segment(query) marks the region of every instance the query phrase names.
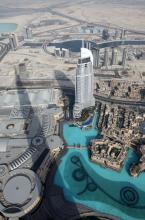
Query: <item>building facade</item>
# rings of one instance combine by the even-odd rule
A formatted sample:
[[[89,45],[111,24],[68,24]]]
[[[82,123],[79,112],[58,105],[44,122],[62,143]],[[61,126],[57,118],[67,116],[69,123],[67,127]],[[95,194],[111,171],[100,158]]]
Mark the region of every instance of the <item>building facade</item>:
[[[9,41],[12,52],[13,51],[17,50],[18,44],[18,40],[16,35],[15,34],[11,34],[9,37]]]
[[[81,48],[81,57],[78,61],[76,72],[75,91],[75,99],[74,114],[74,118],[79,118],[81,115],[82,110],[85,108],[87,108],[94,105],[93,89],[93,80],[94,76],[93,69],[93,56],[91,51],[85,48]]]
[[[26,27],[26,39],[32,39],[32,29],[30,27]]]

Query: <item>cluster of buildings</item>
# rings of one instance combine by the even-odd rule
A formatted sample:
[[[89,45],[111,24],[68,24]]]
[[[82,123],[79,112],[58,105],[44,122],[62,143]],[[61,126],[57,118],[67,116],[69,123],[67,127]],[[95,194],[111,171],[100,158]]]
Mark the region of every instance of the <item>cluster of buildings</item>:
[[[127,149],[123,144],[123,143],[115,141],[112,141],[108,139],[98,140],[99,139],[95,139],[91,141],[90,146],[90,160],[104,167],[108,167],[117,171],[120,171],[124,164],[125,159],[127,154]]]
[[[145,92],[144,83],[140,81],[136,81],[131,79],[130,82],[127,78],[127,81],[125,78],[120,80],[121,79],[115,79],[115,77],[112,81],[112,79],[107,79],[96,81],[96,92],[97,94],[101,94],[108,97],[112,97],[120,99],[134,100],[138,101],[140,100],[144,100],[145,96]]]
[[[61,74],[61,86],[57,85],[58,88],[44,88],[22,89],[23,85],[21,81],[23,75],[27,76],[27,72],[32,73],[30,65],[29,59],[25,59],[15,65],[16,85],[20,88],[17,90],[0,91],[0,195],[0,212],[6,217],[21,217],[33,210],[41,201],[43,194],[43,184],[45,184],[46,177],[57,159],[63,147],[63,141],[60,137],[60,130],[59,121],[64,118],[64,111],[65,107],[63,92],[59,89],[64,89],[66,82],[70,81]],[[145,116],[144,111],[145,89],[144,84],[137,80],[130,80],[118,74],[113,77],[109,77],[110,66],[116,70],[120,64],[122,70],[127,69],[128,49],[123,47],[118,49],[115,45],[111,46],[112,42],[109,42],[107,46],[103,45],[99,47],[99,43],[95,48],[89,41],[85,43],[87,48],[82,45],[80,56],[77,63],[74,83],[75,85],[75,101],[73,111],[74,120],[79,127],[84,127],[86,130],[92,128],[93,114],[90,109],[92,107],[96,109],[98,113],[97,127],[103,133],[103,139],[99,140],[95,139],[91,141],[89,150],[91,161],[101,165],[115,170],[120,171],[124,164],[127,155],[128,147],[133,147],[139,155],[140,159],[138,164],[132,164],[130,168],[130,175],[137,176],[141,172],[145,170],[145,149],[144,145],[145,131]],[[55,47],[53,55],[57,58],[70,58],[70,50],[65,48],[59,48]],[[19,46],[18,40],[16,34],[9,34],[9,49],[13,51],[17,50]],[[25,38],[26,42],[32,42],[33,36],[31,27],[25,27]],[[114,39],[125,37],[126,31],[122,30],[118,33],[117,30],[114,34]],[[91,26],[82,30],[91,33],[99,32]],[[101,74],[103,67],[106,71],[106,76],[97,78],[94,73]],[[84,110],[88,111],[81,123],[77,123],[82,116]],[[106,30],[101,30],[102,38],[110,34]],[[44,48],[47,52],[47,42]],[[45,44],[40,42],[39,47]],[[19,75],[19,80],[16,79]],[[35,54],[31,55],[35,57]]]
[[[139,175],[140,172],[145,170],[144,161],[144,152],[145,126],[145,116],[144,111],[145,107],[144,102],[144,95],[145,89],[144,84],[140,81],[135,81],[128,78],[124,76],[123,78],[119,79],[103,79],[103,77],[97,80],[97,87],[94,94],[96,101],[96,107],[99,114],[99,118],[97,124],[97,126],[104,136],[104,139],[108,138],[116,142],[117,141],[122,142],[124,146],[128,147],[132,147],[140,157],[138,164],[132,164],[130,170],[130,174],[135,176]]]
[[[127,59],[128,53],[127,48],[125,48],[121,49],[121,51],[116,47],[108,48],[106,47],[103,51],[98,48],[96,48],[92,50],[94,59],[94,68],[103,68],[107,69],[119,66],[123,68],[125,68],[127,64]]]
[[[111,168],[120,171],[123,165],[127,155],[127,151],[128,147],[134,147],[138,144],[140,145],[140,149],[142,149],[143,141],[145,137],[145,120],[144,107],[145,91],[144,84],[140,80],[136,81],[133,79],[137,78],[137,74],[134,72],[135,77],[130,80],[128,76],[120,75],[109,78],[101,76],[96,79],[94,76],[94,70],[93,66],[97,64],[99,60],[97,56],[99,56],[99,51],[95,49],[95,55],[87,48],[81,48],[81,57],[78,62],[76,71],[75,90],[74,119],[81,119],[83,109],[88,109],[92,106],[96,106],[97,111],[99,115],[98,119],[97,124],[98,129],[102,132],[103,136],[103,140],[92,140],[91,143],[90,154],[91,160],[103,166]],[[139,164],[131,167],[130,170],[131,175],[137,169],[139,175],[139,172],[143,171],[145,167],[143,157],[142,155]],[[110,65],[114,65],[118,64],[117,57],[117,52],[113,47],[112,53],[112,57]],[[127,50],[125,47],[123,50],[122,64],[126,69]],[[104,65],[107,66],[109,61],[109,56],[108,49],[105,49],[104,58]]]
[[[13,33],[9,35],[9,45],[11,50],[14,51],[18,49],[19,45],[19,43],[17,35],[14,33]],[[24,37],[26,41],[28,40],[32,40],[33,37],[32,30],[30,27],[26,27],[25,30],[25,37]]]
[[[136,112],[126,107],[120,106],[121,105],[115,106],[110,105],[112,104],[103,104],[99,103],[98,105],[99,119],[97,124],[98,128],[102,131],[104,135],[111,138],[111,137],[115,140],[119,140],[129,147],[130,146],[136,141],[138,141],[142,138],[144,138],[144,126],[145,116],[143,113],[139,113],[136,108]]]
[[[109,38],[118,39],[124,39],[126,37],[127,33],[128,32],[124,29],[113,29],[115,28],[108,29],[108,27],[105,27],[101,25],[96,26],[94,25],[85,25],[87,26],[83,26],[81,27],[81,31],[82,33],[91,34],[96,34],[101,36],[103,40],[108,40]]]
[[[58,57],[65,58],[69,58],[70,57],[70,53],[69,49],[63,48],[55,48],[54,51],[55,56]]]
[[[143,83],[132,82],[127,80],[105,80],[101,79],[97,81],[97,88],[95,92],[96,106],[99,117],[97,122],[97,126],[104,136],[103,140],[99,141],[93,142],[92,146],[95,146],[95,151],[94,153],[94,148],[91,148],[91,160],[96,162],[99,164],[110,167],[117,170],[117,164],[108,162],[108,154],[103,155],[102,152],[105,146],[110,146],[115,149],[114,143],[119,144],[117,143],[121,143],[121,149],[125,150],[129,147],[133,147],[136,152],[140,152],[140,159],[139,164],[133,164],[130,169],[130,174],[136,176],[142,171],[145,170],[144,161],[144,155],[143,150],[145,134],[145,130],[144,97],[144,87]],[[118,170],[122,169],[121,168],[121,164],[123,164],[127,154],[125,152],[120,160],[122,162],[118,166]],[[136,149],[136,146],[139,146],[139,149]],[[96,148],[95,142],[98,146]],[[97,148],[97,154],[96,152]]]

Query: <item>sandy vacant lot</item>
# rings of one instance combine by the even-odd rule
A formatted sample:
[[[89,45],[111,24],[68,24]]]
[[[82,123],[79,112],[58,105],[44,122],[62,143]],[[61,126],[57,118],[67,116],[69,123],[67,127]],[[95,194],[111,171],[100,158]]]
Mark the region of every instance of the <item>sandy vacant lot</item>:
[[[72,1],[68,0],[4,0],[6,1],[0,0],[0,22],[13,22],[17,23],[21,26],[27,24],[36,18],[44,14],[44,13],[48,13],[48,20],[50,15],[49,10],[50,8],[65,15],[69,15],[73,18],[78,18],[83,20],[87,22],[97,22],[105,24],[115,25],[132,29],[141,30],[145,30],[145,0],[76,0]]]

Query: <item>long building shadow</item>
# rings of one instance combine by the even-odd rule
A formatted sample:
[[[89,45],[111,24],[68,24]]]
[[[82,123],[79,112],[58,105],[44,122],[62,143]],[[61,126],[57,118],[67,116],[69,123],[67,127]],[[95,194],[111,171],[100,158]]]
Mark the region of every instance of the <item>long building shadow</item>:
[[[47,171],[47,177],[45,182],[43,185],[43,192],[42,199],[39,205],[33,210],[20,220],[68,220],[87,219],[79,216],[86,216],[84,215],[95,216],[93,219],[100,219],[104,216],[99,213],[94,212],[90,209],[85,206],[76,203],[76,201],[71,200],[71,202],[66,199],[63,190],[63,186],[62,188],[55,184],[55,179],[56,171],[59,176],[59,179],[64,187],[65,183],[64,177],[59,170],[59,164],[63,161],[63,157],[67,153],[67,149],[62,149],[57,157],[52,160],[48,170]],[[36,137],[40,137],[43,138],[43,144],[37,147],[37,151],[41,152],[36,160],[36,151],[32,157],[32,166],[30,169],[37,173],[37,171],[43,161],[48,153],[50,153],[49,144],[46,137],[42,135],[42,123],[39,118],[38,113],[32,105],[28,92],[24,86],[22,81],[19,75],[17,75],[16,78],[17,92],[19,97],[20,107],[24,107],[24,103],[30,107],[30,111],[29,118],[35,118],[35,122],[39,127]],[[33,146],[33,139],[31,140],[30,136],[26,132],[26,137],[29,144],[28,148],[31,149]],[[69,92],[63,89],[63,86],[62,89],[65,95],[69,95]],[[21,92],[25,93],[25,101],[22,99]],[[63,78],[67,79],[63,72],[62,74]],[[70,185],[69,187],[70,194],[72,193]],[[74,92],[70,95],[74,95]],[[44,170],[47,167],[43,167]],[[105,219],[110,219],[106,217]],[[116,218],[111,218],[112,220]],[[57,79],[57,74],[56,77]]]
[[[64,109],[65,113],[65,119],[70,120],[68,119],[72,120],[73,118],[73,108],[75,101],[75,86],[73,82],[68,78],[64,72],[60,71],[55,71],[55,79],[57,80],[59,87],[63,93],[64,96],[67,97],[69,103],[68,108]]]
[[[41,152],[37,158],[36,160],[36,153],[33,154],[31,158],[32,158],[32,165],[31,170],[32,170],[36,173],[39,168],[41,165],[41,164],[49,152],[49,147],[46,139],[48,139],[42,133],[42,122],[40,122],[40,120],[38,116],[39,113],[35,110],[37,109],[33,107],[29,97],[28,92],[23,84],[23,83],[19,75],[17,75],[16,78],[17,93],[19,98],[20,108],[23,108],[24,104],[30,108],[29,119],[34,119],[36,127],[34,127],[34,129],[38,129],[34,138],[31,138],[27,132],[26,134],[26,138],[29,144],[28,149],[31,149],[33,146],[33,140],[38,137],[38,142],[40,137],[40,140],[44,140],[42,145],[37,147],[37,150]],[[47,194],[46,196],[47,188],[45,184],[43,186],[44,189],[41,202],[37,208],[30,213],[29,213],[21,219],[24,220],[38,220],[36,219],[52,220],[54,219],[52,215],[52,218],[51,215],[49,211],[48,210],[49,205],[47,202]],[[25,95],[25,100],[23,100],[21,94],[21,92],[22,90]],[[41,147],[41,151],[40,149]],[[42,149],[43,147],[43,151]]]
[[[16,80],[17,92],[19,100],[20,110],[25,110],[23,109],[28,108],[29,110],[29,116],[25,118],[25,122],[26,128],[25,133],[25,137],[27,140],[28,144],[28,148],[36,147],[36,153],[34,152],[35,153],[31,155],[32,163],[33,164],[31,168],[32,170],[36,171],[41,163],[40,164],[39,157],[38,158],[37,162],[35,156],[36,158],[37,151],[40,151],[39,146],[40,143],[42,143],[43,149],[44,151],[45,149],[45,155],[42,151],[40,154],[41,159],[42,158],[42,152],[45,156],[46,153],[48,152],[48,147],[45,146],[46,142],[46,138],[45,137],[42,133],[42,123],[41,123],[37,113],[37,108],[34,108],[31,103],[28,93],[28,92],[23,84],[19,75],[16,75]],[[35,132],[32,131],[31,134],[27,129],[28,127],[32,122],[34,126],[29,128],[32,129],[36,128]],[[28,119],[29,121],[31,120],[30,124],[28,124]],[[23,93],[24,95],[23,97],[22,95]],[[23,99],[24,96],[24,100]],[[46,150],[47,148],[47,152]],[[42,159],[40,160],[42,161]]]
[[[48,172],[46,181],[43,186],[44,188],[42,200],[38,207],[30,213],[29,213],[20,220],[24,220],[60,220],[67,219],[69,220],[75,216],[79,216],[81,212],[82,213],[87,211],[88,212],[90,210],[80,205],[76,205],[75,203],[67,201],[66,200],[64,196],[62,188],[61,188],[54,184],[54,180],[55,174],[58,169],[60,161],[63,156],[67,151],[66,150],[62,150],[59,154],[59,158],[53,160],[49,168],[49,172]],[[40,147],[42,152],[36,161],[36,154],[35,152],[32,156],[32,165],[31,169],[35,172],[37,172],[37,170],[41,164],[45,157],[49,152],[49,145],[47,141],[47,137],[42,136],[41,132],[42,128],[42,125],[38,116],[36,113],[36,109],[33,107],[29,97],[28,92],[24,86],[19,75],[17,75],[16,78],[17,91],[19,98],[20,107],[22,107],[23,109],[24,104],[30,107],[30,112],[29,116],[30,118],[34,118],[35,116],[35,122],[39,127],[36,137],[40,137],[43,138],[43,144],[39,147],[38,146],[37,150],[40,151]],[[31,141],[30,135],[26,133],[26,137],[28,141],[29,145],[28,148],[31,149],[33,140]],[[22,100],[22,97],[21,95],[22,89],[25,94],[25,100],[26,101]],[[63,176],[62,178],[60,174],[61,181],[63,181]]]

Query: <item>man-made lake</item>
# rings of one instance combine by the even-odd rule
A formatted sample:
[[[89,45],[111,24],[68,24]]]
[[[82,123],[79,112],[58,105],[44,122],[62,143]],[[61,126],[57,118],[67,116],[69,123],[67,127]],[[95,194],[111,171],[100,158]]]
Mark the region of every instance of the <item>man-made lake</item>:
[[[127,159],[123,168],[120,173],[115,171],[108,168],[104,168],[96,164],[92,163],[89,159],[88,150],[87,148],[89,140],[96,137],[97,131],[94,124],[91,130],[86,131],[79,128],[69,126],[68,124],[65,124],[63,130],[64,139],[69,146],[73,146],[79,144],[85,148],[81,149],[69,149],[62,159],[55,176],[54,181],[55,184],[63,188],[64,195],[66,199],[73,202],[82,204],[95,210],[118,218],[124,220],[145,220],[145,186],[144,182],[145,178],[145,173],[141,173],[139,177],[133,177],[129,175],[128,170],[131,163],[136,161],[137,157],[135,153],[131,150],[129,150]]]
[[[50,46],[54,46],[58,48],[64,48],[69,49],[73,52],[80,52],[80,48],[82,47],[82,40],[71,40],[67,41],[61,42],[56,43],[58,42],[54,43],[50,43]]]
[[[0,35],[1,33],[5,33],[14,32],[17,28],[17,24],[13,23],[0,23]]]

